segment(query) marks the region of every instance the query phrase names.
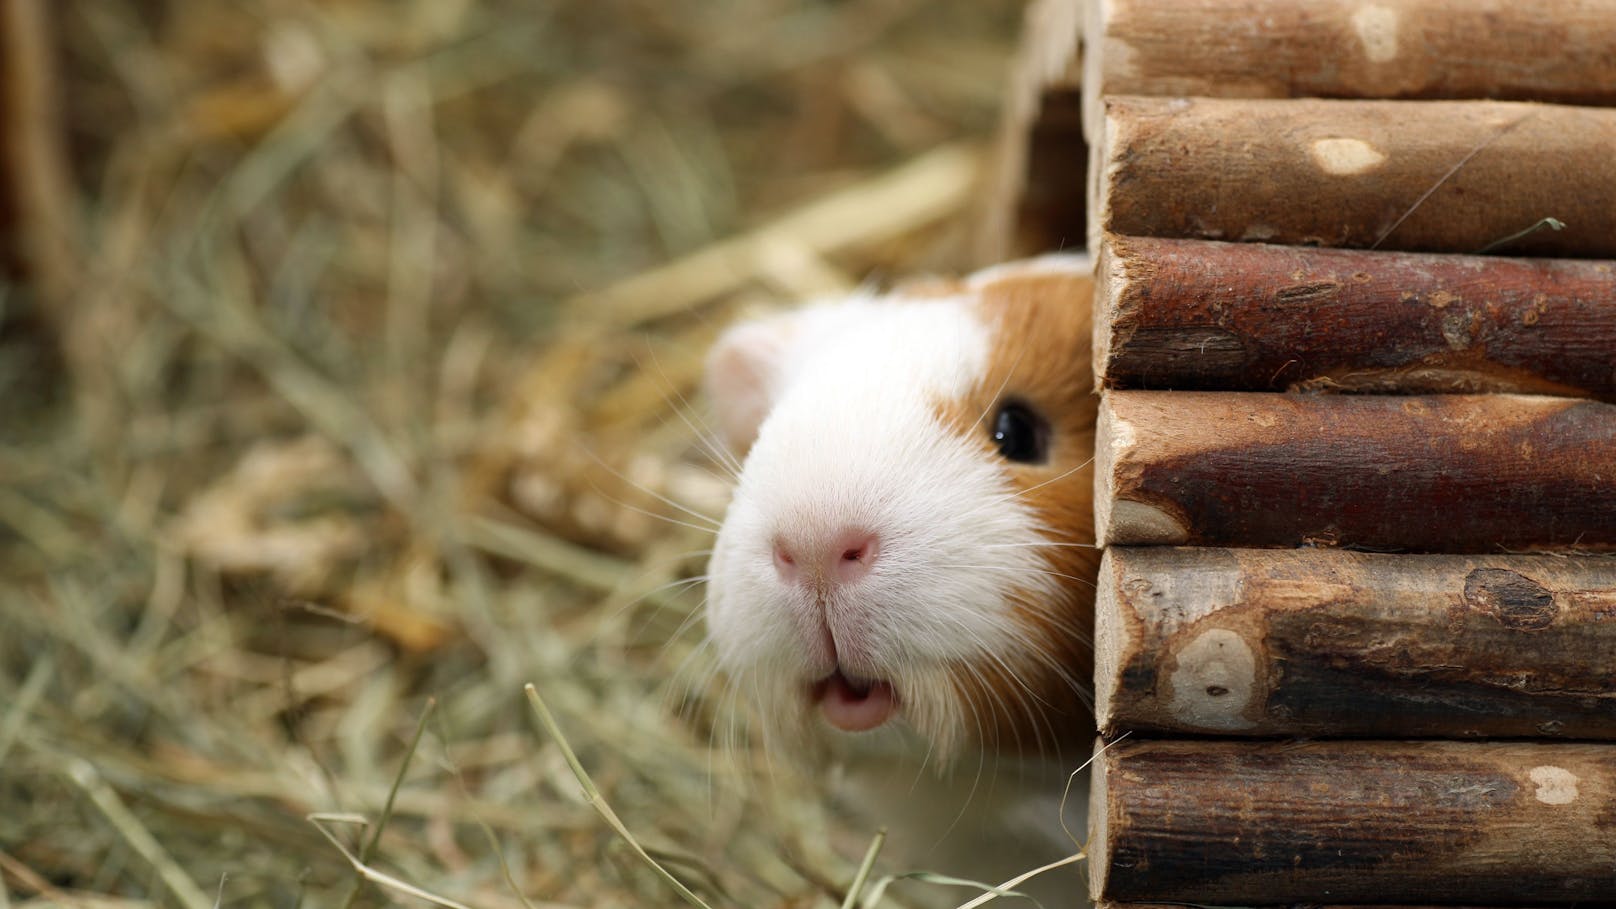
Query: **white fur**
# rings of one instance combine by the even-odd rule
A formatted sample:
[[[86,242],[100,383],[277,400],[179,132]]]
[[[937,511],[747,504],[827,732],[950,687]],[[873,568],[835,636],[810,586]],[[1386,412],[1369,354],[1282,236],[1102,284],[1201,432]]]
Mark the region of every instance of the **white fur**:
[[[711,563],[707,623],[721,663],[735,682],[757,699],[774,732],[804,729],[814,718],[807,687],[836,668],[822,639],[826,626],[835,637],[843,670],[893,682],[906,720],[942,750],[951,748],[991,706],[964,704],[949,681],[951,674],[987,667],[1002,678],[1008,656],[1026,651],[1006,591],[1042,577],[1035,542],[1041,540],[1031,509],[1015,498],[1004,468],[976,441],[938,420],[939,403],[958,400],[983,379],[994,340],[970,297],[905,302],[860,300],[814,307],[763,323],[776,333],[765,341],[756,325],[729,335],[745,346],[724,355],[773,358],[763,369],[755,362],[733,374],[755,376],[752,388],[711,388],[718,406],[765,388],[771,400],[722,526]],[[782,581],[773,565],[772,546],[781,536],[831,534],[849,526],[875,532],[882,542],[870,575],[852,588],[820,595]],[[988,414],[970,432],[988,433]]]

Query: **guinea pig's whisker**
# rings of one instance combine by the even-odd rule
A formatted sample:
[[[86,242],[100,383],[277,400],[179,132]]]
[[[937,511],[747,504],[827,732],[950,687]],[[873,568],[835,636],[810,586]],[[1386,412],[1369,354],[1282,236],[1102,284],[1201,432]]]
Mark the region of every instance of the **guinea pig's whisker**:
[[[712,684],[718,673],[716,662],[709,661],[705,664],[693,664],[694,660],[703,654],[707,648],[707,642],[703,642],[682,660],[671,674],[664,699],[664,707],[670,707],[683,719],[690,720],[694,706],[705,698],[704,693]],[[677,703],[671,702],[677,696]]]
[[[1092,694],[1088,686],[1075,676],[1067,666],[1058,657],[1039,648],[1030,655],[1067,690],[1073,693],[1086,707],[1092,707]]]
[[[658,594],[665,593],[676,594],[707,581],[709,576],[705,574],[687,578],[675,579],[646,591],[612,612],[615,618],[650,600],[653,608],[651,614],[646,616],[633,630],[636,636],[644,631],[656,613],[677,608],[669,603],[650,599]],[[679,638],[701,614],[705,599],[686,613],[673,633],[662,644],[663,651]]]
[[[686,462],[686,466],[699,472],[709,479],[728,488],[732,488],[738,481],[738,477],[725,465],[723,474],[717,473],[701,464]]]
[[[673,555],[657,555],[640,566],[640,570],[634,573],[634,582],[656,576],[660,573],[676,567],[694,557],[702,554],[704,550],[695,550]],[[708,575],[704,573],[687,577],[676,577],[657,586],[641,592],[633,599],[616,607],[610,615],[615,618],[649,598],[673,587],[684,585],[707,579]],[[657,604],[659,608],[667,608],[665,604]]]
[[[678,697],[676,708],[680,715],[688,718],[688,711],[695,703],[706,699],[704,693],[712,685],[718,674],[718,669],[715,662],[697,663],[693,661],[703,653],[703,648],[698,647],[685,657],[671,674],[668,695]]]
[[[660,593],[679,590],[708,580],[709,574],[699,575],[671,580],[643,592],[633,599],[613,611],[614,618],[655,596]],[[654,602],[651,604],[658,610],[670,608],[667,604]]]
[[[1015,493],[1014,497],[1019,498],[1058,481],[1066,478],[1082,470],[1092,464],[1095,459],[1091,458],[1072,468],[1058,475]]]
[[[627,476],[614,468],[586,447],[584,452],[600,466],[624,482],[666,504],[711,526],[706,528],[696,528],[714,531],[722,524],[718,519],[676,501],[651,489]],[[591,481],[591,486],[596,492],[615,504],[634,510],[651,517],[663,519],[675,523],[680,523],[665,515],[661,515],[619,500],[609,494]],[[686,524],[682,526],[693,526]]]
[[[705,598],[701,605],[690,613],[672,633],[662,647],[664,652],[691,630],[697,627],[697,623],[702,618],[706,604]]]
[[[936,738],[928,735],[926,739],[926,748],[909,788],[910,796],[914,795],[936,751]]]
[[[1086,632],[1073,623],[1071,619],[1064,615],[1060,604],[1043,598],[1018,598],[1017,602],[1024,608],[1037,614],[1042,621],[1054,624],[1061,630],[1076,636],[1085,643],[1089,643]]]
[[[1005,377],[977,419],[972,425],[970,431],[974,432],[994,409],[999,402],[1001,396],[1016,372],[1025,353],[1024,349],[1012,364]]]
[[[716,747],[727,755],[733,755],[736,747],[737,735],[736,730],[737,724],[747,719],[737,708],[742,688],[739,680],[732,678],[720,699],[718,708],[721,722],[715,723],[709,735],[721,737]]]
[[[621,507],[648,517],[674,525],[679,526],[709,534],[715,534],[719,528],[716,522],[710,524],[698,524],[676,518],[628,503],[610,496],[596,487],[597,491],[606,499]],[[703,520],[710,521],[713,520],[697,513],[691,512]]]
[[[960,629],[993,661],[981,668],[998,672],[1004,681],[1022,690],[1034,700],[1048,704],[1030,685],[1007,664],[995,648],[989,648],[979,635],[964,629]],[[986,678],[975,664],[966,663],[965,668],[991,697],[995,716],[1002,715],[1015,737],[1018,748],[1021,744],[1019,728],[1011,720],[1010,711],[1003,692]],[[1033,719],[1032,708],[1027,702],[1021,701],[1022,708],[1028,712],[1029,719]],[[1035,722],[1034,731],[1041,749],[1042,744]]]
[[[582,451],[599,466],[626,484],[684,513],[715,526],[720,523],[719,519],[679,502],[650,488],[621,472],[601,457],[591,448],[584,446]],[[610,496],[596,484],[591,481],[591,486],[599,493],[616,504],[633,507]]]
[[[700,417],[667,375],[653,351],[651,357],[657,374],[667,392],[677,399],[678,405],[671,408],[692,432],[704,451],[731,474],[732,479],[738,480],[742,466],[727,447],[717,441],[715,432]],[[644,369],[636,352],[635,361]],[[665,394],[664,404],[670,403]]]
[[[1010,668],[1001,655],[995,651],[990,651],[992,660],[1004,674],[1006,679],[1022,689],[1032,698],[1048,706],[1048,704],[1029,684]]]

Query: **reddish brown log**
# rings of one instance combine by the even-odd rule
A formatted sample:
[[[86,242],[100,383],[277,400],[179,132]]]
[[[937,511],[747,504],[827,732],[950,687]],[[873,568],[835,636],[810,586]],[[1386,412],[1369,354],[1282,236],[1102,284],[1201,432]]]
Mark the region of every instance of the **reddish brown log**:
[[[1280,547],[1328,545],[1421,551],[1493,553],[1534,549],[1616,549],[1616,404],[1516,395],[1458,395],[1409,397],[1119,391],[1107,393],[1100,409],[1096,447],[1096,527],[1099,543]]]
[[[1090,839],[1092,892],[1102,899],[1180,901],[1257,906],[1295,902],[1376,903],[1607,904],[1616,892],[1616,745],[1507,743],[1152,741],[1125,740],[1110,747],[1094,763]]]
[[[1113,547],[1104,556],[1097,581],[1095,705],[1100,731],[1111,736],[1126,730],[1199,734],[1386,737],[1554,737],[1616,741],[1616,556],[1392,555],[1323,550],[1246,550],[1209,548]]]
[[[1431,393],[1501,391],[1616,398],[1616,262],[1374,252],[1171,239],[1115,237],[1102,243],[1097,271],[1096,375],[1108,387],[1260,390],[1313,389]]]
[[[1325,246],[1473,253],[1494,247],[1519,254],[1616,257],[1616,110],[1502,102],[1176,99],[1108,97],[1103,132],[1092,156],[1092,227],[1108,233]],[[1548,217],[1565,223],[1564,230],[1541,229],[1503,243]]]
[[[1499,0],[1233,0],[1097,0],[1085,3],[1089,11],[1083,80],[1088,109],[1100,95],[1469,99],[1488,98],[1616,105],[1616,1],[1580,0],[1544,4]],[[1063,0],[1072,7],[1082,0]]]

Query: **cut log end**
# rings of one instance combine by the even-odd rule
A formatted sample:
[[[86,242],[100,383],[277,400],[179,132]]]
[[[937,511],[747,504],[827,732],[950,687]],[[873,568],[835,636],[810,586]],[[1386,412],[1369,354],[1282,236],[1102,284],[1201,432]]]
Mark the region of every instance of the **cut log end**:
[[[1091,897],[1097,897],[1108,891],[1112,846],[1108,820],[1109,807],[1108,792],[1108,767],[1111,757],[1108,753],[1108,743],[1102,738],[1096,741],[1091,768],[1089,828],[1087,845],[1088,857],[1089,893]]]
[[[1109,502],[1110,516],[1110,534],[1102,538],[1106,544],[1125,541],[1143,545],[1179,545],[1189,542],[1189,531],[1180,521],[1163,509],[1147,503],[1126,499],[1118,499]]]
[[[1150,503],[1118,496],[1116,485],[1118,463],[1132,454],[1138,443],[1134,425],[1111,406],[1112,396],[1102,398],[1096,426],[1095,471],[1095,526],[1097,543],[1104,546],[1119,542],[1165,545],[1183,544],[1190,539],[1189,529],[1173,515]]]
[[[1116,183],[1116,173],[1120,164],[1101,152],[1115,141],[1118,125],[1110,110],[1110,105],[1097,101],[1100,107],[1091,128],[1093,135],[1089,140],[1091,148],[1085,171],[1085,194],[1088,211],[1086,245],[1091,255],[1097,257],[1106,230],[1109,216],[1111,187]]]
[[[1108,549],[1102,556],[1096,580],[1094,647],[1095,672],[1094,677],[1094,706],[1098,728],[1104,733],[1109,732],[1114,725],[1113,700],[1120,684],[1121,674],[1120,658],[1133,650],[1126,616],[1121,613],[1125,607],[1116,589],[1117,582],[1114,563],[1111,553]]]
[[[1095,256],[1093,307],[1094,340],[1093,347],[1094,387],[1099,390],[1105,387],[1106,378],[1112,372],[1111,361],[1113,342],[1113,328],[1117,318],[1116,302],[1125,291],[1128,281],[1128,258],[1118,247],[1118,242],[1114,239],[1100,245]]]

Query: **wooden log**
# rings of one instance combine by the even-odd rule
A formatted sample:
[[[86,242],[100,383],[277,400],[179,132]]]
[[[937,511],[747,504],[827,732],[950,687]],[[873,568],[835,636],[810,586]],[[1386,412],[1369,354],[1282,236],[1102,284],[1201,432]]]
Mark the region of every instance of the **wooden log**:
[[[1106,550],[1097,580],[1095,710],[1102,735],[1131,730],[1170,733],[1411,738],[1548,737],[1616,741],[1616,556],[1392,555],[1326,550],[1245,550],[1206,548],[1117,547]]]
[[[1106,0],[1088,3],[1083,79],[1086,107],[1093,112],[1102,94],[1275,98],[1290,97],[1535,100],[1590,105],[1616,105],[1616,0],[1574,0],[1550,4],[1522,3],[1510,0],[1240,0]]]
[[[1111,237],[1102,242],[1097,268],[1095,361],[1097,381],[1107,387],[1269,390],[1328,390],[1429,393],[1502,391],[1616,398],[1616,261],[1558,260],[1340,250],[1174,239]]]
[[[1608,905],[1616,891],[1616,745],[1562,743],[1145,741],[1127,739],[1106,749],[1095,761],[1090,820],[1091,892],[1103,899],[1177,901],[1255,906],[1289,903],[1575,903]]]
[[[1490,553],[1538,549],[1616,550],[1616,404],[1522,395],[1356,396],[1186,392],[1117,391],[1106,394],[1100,408],[1096,444],[1096,533],[1101,545],[1138,544],[1280,547],[1323,545],[1396,550]]]
[[[1484,101],[1227,100],[1114,97],[1106,99],[1104,127],[1091,159],[1091,230],[1130,235],[1468,253],[1497,249],[1520,254],[1616,258],[1616,120],[1616,110]],[[1531,229],[1547,217],[1565,224],[1563,230]],[[1096,250],[1099,233],[1092,233],[1089,247]]]

